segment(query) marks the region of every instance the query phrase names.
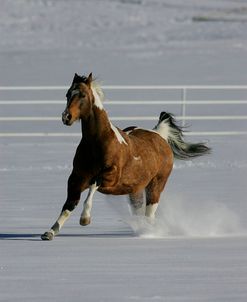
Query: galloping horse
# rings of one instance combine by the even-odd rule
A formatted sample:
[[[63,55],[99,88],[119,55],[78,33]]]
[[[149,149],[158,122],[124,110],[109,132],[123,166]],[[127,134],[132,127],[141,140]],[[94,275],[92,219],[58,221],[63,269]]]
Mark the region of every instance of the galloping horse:
[[[143,213],[152,220],[155,216],[160,196],[172,170],[174,158],[187,159],[209,153],[210,149],[202,143],[193,144],[184,142],[182,129],[175,122],[174,117],[170,114],[162,112],[157,125],[151,130],[131,127],[121,130],[111,123],[103,106],[103,93],[101,88],[93,79],[91,74],[87,77],[75,74],[72,84],[66,95],[67,99],[66,109],[62,114],[63,124],[70,126],[77,120],[81,120],[82,138],[77,148],[73,163],[73,169],[68,181],[67,199],[57,220],[50,230],[46,232],[40,237],[44,240],[52,240],[59,232],[61,228],[72,212],[79,203],[81,192],[89,188],[89,192],[84,204],[83,210],[80,219],[80,224],[84,226],[89,224],[91,220],[90,214],[92,206],[93,196],[96,191],[106,194],[120,195],[128,194],[132,211],[136,215]],[[144,203],[144,192],[147,198]]]

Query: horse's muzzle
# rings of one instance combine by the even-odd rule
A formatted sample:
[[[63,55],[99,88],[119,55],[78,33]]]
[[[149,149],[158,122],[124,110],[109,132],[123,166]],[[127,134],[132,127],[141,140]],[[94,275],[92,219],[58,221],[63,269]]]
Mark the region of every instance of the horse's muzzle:
[[[66,110],[62,113],[62,120],[65,125],[70,126],[72,124],[71,121],[72,117],[70,113]]]

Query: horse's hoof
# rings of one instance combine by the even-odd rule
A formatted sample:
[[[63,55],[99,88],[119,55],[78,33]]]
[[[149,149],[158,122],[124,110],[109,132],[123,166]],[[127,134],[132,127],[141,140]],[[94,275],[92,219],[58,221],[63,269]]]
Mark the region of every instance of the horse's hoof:
[[[41,235],[41,239],[44,240],[49,240],[49,241],[53,239],[54,238],[54,234],[53,233],[48,231],[49,232],[45,232],[45,233]]]
[[[80,225],[85,226],[91,223],[91,218],[89,217],[81,217],[80,220]]]

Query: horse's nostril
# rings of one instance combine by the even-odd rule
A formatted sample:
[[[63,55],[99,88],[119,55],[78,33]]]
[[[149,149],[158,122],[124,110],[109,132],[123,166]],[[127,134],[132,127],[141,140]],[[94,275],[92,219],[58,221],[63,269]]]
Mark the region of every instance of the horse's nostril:
[[[65,125],[69,125],[71,122],[72,116],[68,111],[64,111],[62,114],[62,120]]]
[[[67,120],[71,120],[72,117],[71,114],[67,114],[66,118]]]

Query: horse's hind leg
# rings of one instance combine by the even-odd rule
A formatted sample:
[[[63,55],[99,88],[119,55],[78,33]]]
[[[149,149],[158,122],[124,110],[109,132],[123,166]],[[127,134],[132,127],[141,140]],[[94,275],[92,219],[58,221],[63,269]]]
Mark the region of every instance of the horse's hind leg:
[[[139,215],[137,216],[144,215],[145,211],[144,194],[144,192],[143,191],[139,191],[141,192],[133,193],[129,194],[129,197],[131,209],[133,215]]]
[[[159,177],[157,177],[153,179],[146,188],[146,207],[145,216],[150,217],[148,218],[154,219],[155,217],[156,210],[157,210],[160,197],[161,193],[163,190],[167,179],[165,180]]]
[[[57,235],[67,219],[69,218],[71,213],[79,203],[81,192],[85,189],[82,185],[80,180],[72,173],[69,178],[68,181],[68,194],[67,199],[62,209],[61,213],[56,221],[49,231],[45,232],[41,237],[42,240],[51,240],[53,239],[55,235]]]

